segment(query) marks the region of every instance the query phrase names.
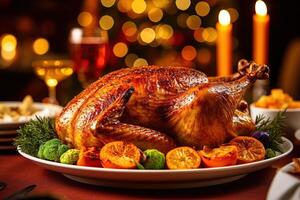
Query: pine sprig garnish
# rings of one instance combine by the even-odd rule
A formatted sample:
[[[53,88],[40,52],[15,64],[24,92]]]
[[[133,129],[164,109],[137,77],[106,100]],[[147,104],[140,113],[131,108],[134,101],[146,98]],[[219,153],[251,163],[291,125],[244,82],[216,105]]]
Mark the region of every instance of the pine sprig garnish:
[[[268,116],[268,118],[263,115],[258,115],[255,120],[256,127],[256,131],[260,131],[269,132],[270,142],[269,148],[270,148],[276,151],[282,152],[282,151],[279,146],[283,143],[282,137],[284,134],[285,123],[286,115],[285,117],[286,110],[283,111],[279,112],[278,112],[276,116],[271,120]]]
[[[20,147],[22,151],[33,156],[37,156],[38,150],[40,145],[51,139],[56,138],[56,135],[54,127],[54,120],[49,118],[42,118],[37,117],[35,118],[37,119],[31,120],[27,123],[19,128],[19,130],[17,130],[18,134],[17,138],[15,140],[14,145]]]

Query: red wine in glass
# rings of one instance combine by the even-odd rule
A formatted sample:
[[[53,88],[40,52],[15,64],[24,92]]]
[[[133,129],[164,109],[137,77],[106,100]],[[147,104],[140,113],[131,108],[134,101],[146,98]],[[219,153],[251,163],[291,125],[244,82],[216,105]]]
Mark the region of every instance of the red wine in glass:
[[[71,50],[72,58],[74,62],[74,71],[78,73],[78,78],[84,88],[85,88],[100,77],[106,65],[108,54],[108,50],[107,37],[102,36],[96,37],[82,37],[80,42],[72,43]]]

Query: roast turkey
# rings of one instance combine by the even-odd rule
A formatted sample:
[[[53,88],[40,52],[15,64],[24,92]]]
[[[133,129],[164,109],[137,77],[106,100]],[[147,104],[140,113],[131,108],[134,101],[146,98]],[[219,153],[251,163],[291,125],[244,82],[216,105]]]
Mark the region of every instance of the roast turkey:
[[[141,149],[155,148],[165,152],[179,145],[191,146],[200,149],[205,145],[212,146],[220,145],[230,138],[235,136],[239,132],[245,133],[252,130],[254,126],[247,110],[247,104],[242,100],[246,89],[258,79],[267,79],[269,75],[269,68],[265,65],[259,65],[242,59],[239,63],[237,73],[227,77],[208,77],[203,73],[194,69],[183,67],[168,67],[150,66],[129,68],[118,70],[101,77],[69,102],[60,114],[56,117],[55,126],[59,138],[76,148],[80,148],[84,146],[95,146],[100,147],[111,141],[122,140],[134,143]]]

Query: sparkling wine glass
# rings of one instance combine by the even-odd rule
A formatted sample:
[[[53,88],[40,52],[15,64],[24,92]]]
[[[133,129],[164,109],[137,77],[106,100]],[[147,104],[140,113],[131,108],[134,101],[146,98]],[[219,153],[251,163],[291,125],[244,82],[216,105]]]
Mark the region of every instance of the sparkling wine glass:
[[[63,80],[72,75],[73,71],[73,62],[70,60],[40,60],[38,61],[34,61],[32,64],[33,67],[35,72],[39,78],[43,79],[48,87],[49,92],[49,96],[46,100],[46,102],[51,103],[58,104],[58,102],[56,98],[56,87],[58,83],[59,82]]]
[[[108,49],[107,47],[108,43],[108,39],[107,32],[102,30],[98,30],[91,36],[83,36],[82,29],[76,28],[71,30],[70,39],[71,56],[74,62],[74,71],[78,74],[78,78],[84,88],[85,88],[100,77],[106,65],[108,53]]]

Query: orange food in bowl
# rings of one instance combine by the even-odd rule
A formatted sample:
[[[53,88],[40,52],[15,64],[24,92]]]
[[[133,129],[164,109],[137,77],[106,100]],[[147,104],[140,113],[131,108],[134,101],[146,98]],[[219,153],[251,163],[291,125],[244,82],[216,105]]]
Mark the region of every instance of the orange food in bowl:
[[[99,152],[100,152],[99,148],[93,147],[85,147],[80,150],[79,158],[77,162],[77,165],[82,166],[98,167],[102,167],[101,162],[99,158]]]
[[[104,168],[110,168],[127,169],[131,169],[136,168],[141,158],[141,153],[137,147],[133,144],[122,141],[116,141],[114,142],[110,142],[103,146],[100,152],[100,159]]]
[[[271,93],[269,96],[264,96],[260,97],[258,101],[255,104],[256,107],[269,108],[277,109],[296,108],[300,108],[300,101],[294,101],[292,97],[285,93],[280,89],[273,89],[272,88]]]
[[[200,156],[202,161],[206,167],[220,167],[225,166],[234,165],[237,163],[238,151],[236,146],[234,145],[223,145],[225,146],[221,146],[218,148],[212,148],[214,149],[206,148],[202,149],[204,150],[199,151]]]
[[[171,169],[194,169],[199,167],[201,162],[201,160],[199,154],[193,148],[189,147],[178,147],[174,149],[173,149],[167,153],[166,158],[166,163],[168,168]]]
[[[258,140],[252,137],[246,136],[238,136],[230,141],[230,144],[234,145],[237,147],[238,153],[237,162],[240,163],[248,163],[257,161],[262,160],[265,158],[266,151],[262,143]]]

